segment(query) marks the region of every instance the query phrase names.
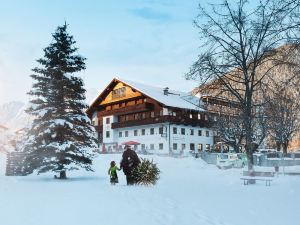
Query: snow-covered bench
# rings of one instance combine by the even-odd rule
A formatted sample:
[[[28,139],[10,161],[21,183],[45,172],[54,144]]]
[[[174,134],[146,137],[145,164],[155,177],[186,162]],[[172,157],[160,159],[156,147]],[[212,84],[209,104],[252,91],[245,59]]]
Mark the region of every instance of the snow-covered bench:
[[[244,185],[253,184],[257,181],[264,181],[266,182],[266,186],[270,186],[271,184],[272,179],[268,178],[270,177],[274,177],[276,173],[272,172],[254,171],[243,171],[243,177],[240,179],[244,181]]]
[[[271,184],[272,179],[264,178],[247,177],[246,177],[243,177],[240,179],[244,181],[244,185],[248,185],[249,183],[249,181],[264,181],[266,182],[266,186],[270,186]]]
[[[258,177],[273,177],[275,176],[275,172],[271,172],[255,171],[243,171],[243,176]]]

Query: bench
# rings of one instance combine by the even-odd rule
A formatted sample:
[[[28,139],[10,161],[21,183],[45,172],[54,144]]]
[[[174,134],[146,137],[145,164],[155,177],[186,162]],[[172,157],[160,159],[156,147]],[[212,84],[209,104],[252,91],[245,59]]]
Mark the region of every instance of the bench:
[[[274,177],[275,176],[275,172],[271,172],[255,171],[250,171],[252,172],[247,171],[243,171],[243,177],[240,179],[244,181],[244,185],[250,185],[248,184],[252,182],[250,181],[254,181],[255,184],[255,181],[264,181],[266,182],[266,186],[270,186],[271,184],[272,179],[268,178],[270,177]]]
[[[248,178],[242,178],[240,179],[244,181],[244,185],[249,185],[249,181],[264,181],[266,182],[266,186],[270,186],[271,184],[272,179],[266,179],[260,178],[248,177],[250,178],[246,177]]]
[[[273,177],[275,176],[275,172],[268,172],[256,171],[252,171],[251,173],[248,171],[243,171],[243,176],[258,177]]]

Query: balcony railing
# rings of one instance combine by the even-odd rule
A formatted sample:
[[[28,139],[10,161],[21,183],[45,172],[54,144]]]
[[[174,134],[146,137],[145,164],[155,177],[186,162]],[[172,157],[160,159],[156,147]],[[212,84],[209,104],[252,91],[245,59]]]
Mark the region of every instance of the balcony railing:
[[[149,118],[141,120],[136,120],[126,121],[122,122],[112,123],[112,129],[128,127],[145,125],[159,123],[168,123],[182,125],[198,126],[203,127],[210,127],[210,123],[208,121],[202,120],[194,119],[183,117],[179,117],[166,115],[166,116],[155,117],[153,118]]]
[[[101,117],[102,116],[112,115],[121,115],[131,113],[135,113],[140,112],[153,110],[154,108],[153,104],[146,102],[144,103],[130,106],[122,107],[124,108],[113,109],[105,111],[100,112]]]

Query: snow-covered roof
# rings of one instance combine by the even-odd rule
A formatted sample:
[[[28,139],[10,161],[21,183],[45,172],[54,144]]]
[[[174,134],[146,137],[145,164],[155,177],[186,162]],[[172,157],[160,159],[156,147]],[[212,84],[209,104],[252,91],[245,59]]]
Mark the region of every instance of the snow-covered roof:
[[[93,113],[93,109],[96,105],[100,103],[101,99],[103,99],[106,92],[111,88],[110,86],[120,82],[143,94],[148,97],[153,99],[158,102],[167,107],[172,107],[200,111],[206,111],[201,107],[202,103],[200,98],[195,96],[190,93],[172,90],[168,90],[168,95],[165,95],[164,92],[165,88],[156,87],[129,80],[118,78],[114,78],[110,83],[90,105],[91,106],[87,109],[87,113],[91,115]]]
[[[166,106],[194,110],[203,111],[205,110],[200,107],[199,108],[200,102],[201,100],[197,97],[194,96],[189,93],[172,90],[168,90],[169,94],[167,95],[164,94],[164,90],[165,88],[156,87],[136,82],[128,80],[116,78],[118,80],[127,85],[146,95],[151,98],[161,103]]]

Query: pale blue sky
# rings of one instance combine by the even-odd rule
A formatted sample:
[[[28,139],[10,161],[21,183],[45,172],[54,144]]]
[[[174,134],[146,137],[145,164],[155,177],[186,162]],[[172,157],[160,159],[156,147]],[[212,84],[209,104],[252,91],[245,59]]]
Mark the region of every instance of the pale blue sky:
[[[38,65],[35,60],[43,55],[42,49],[51,42],[51,35],[58,25],[62,25],[66,19],[69,26],[69,31],[74,37],[79,48],[79,53],[87,58],[87,70],[82,73],[87,89],[100,92],[114,76],[162,87],[168,86],[173,89],[185,91],[190,91],[196,84],[192,82],[185,81],[183,77],[197,56],[199,44],[197,30],[193,25],[192,20],[196,17],[199,0],[113,0],[109,1],[93,0],[78,1],[72,0],[53,0],[49,1],[31,0],[0,0],[0,19],[1,23],[0,36],[0,104],[13,100],[28,101],[26,94],[29,90],[33,82],[29,76],[33,67]]]

